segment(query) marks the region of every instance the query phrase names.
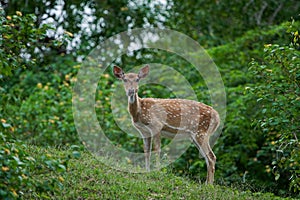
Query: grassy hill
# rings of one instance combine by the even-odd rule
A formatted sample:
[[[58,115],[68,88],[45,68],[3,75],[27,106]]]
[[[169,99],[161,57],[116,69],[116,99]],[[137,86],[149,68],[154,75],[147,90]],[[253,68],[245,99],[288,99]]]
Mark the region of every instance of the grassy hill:
[[[59,172],[55,171],[45,174],[33,174],[38,179],[42,181],[50,178],[59,180],[62,184],[60,190],[41,193],[33,192],[29,192],[23,195],[27,199],[150,199],[220,199],[225,200],[240,199],[282,199],[270,193],[252,193],[248,191],[241,191],[238,189],[216,185],[212,186],[193,182],[186,178],[173,175],[168,169],[142,174],[127,173],[115,170],[95,159],[95,157],[88,152],[81,150],[75,152],[75,156],[69,157],[75,151],[69,150],[60,150],[52,148],[47,148],[32,146],[27,146],[26,150],[33,158],[37,158],[45,156],[55,159],[70,158],[66,164],[67,168],[65,172]]]

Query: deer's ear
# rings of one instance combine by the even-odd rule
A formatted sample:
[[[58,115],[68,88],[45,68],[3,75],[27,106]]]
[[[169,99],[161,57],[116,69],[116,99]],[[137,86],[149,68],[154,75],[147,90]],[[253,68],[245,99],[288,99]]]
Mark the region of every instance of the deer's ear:
[[[149,65],[144,66],[146,67],[141,68],[138,74],[139,79],[140,78],[144,78],[148,75],[149,71]]]
[[[114,66],[113,68],[113,72],[116,78],[121,79],[123,79],[124,75],[124,74],[123,70],[119,67],[118,66]]]

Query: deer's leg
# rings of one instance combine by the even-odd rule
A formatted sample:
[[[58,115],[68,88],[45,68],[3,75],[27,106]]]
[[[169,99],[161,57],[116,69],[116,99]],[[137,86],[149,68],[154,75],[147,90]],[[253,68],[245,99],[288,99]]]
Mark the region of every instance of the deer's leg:
[[[206,183],[209,184],[213,184],[214,180],[215,166],[216,161],[216,157],[211,148],[209,144],[209,140],[202,145],[203,150],[206,155],[207,171],[207,178]]]
[[[209,144],[209,138],[199,137],[198,137],[197,136],[192,138],[199,151],[201,154],[205,159],[207,167],[207,173],[206,184],[213,184],[214,179],[215,165],[216,161],[216,157],[211,148]]]
[[[153,149],[155,153],[156,165],[157,168],[161,167],[160,166],[160,160],[161,146],[160,133],[158,133],[154,135],[153,138]]]
[[[144,151],[145,157],[145,166],[147,171],[150,171],[150,164],[151,148],[152,139],[151,137],[147,137],[147,136],[143,138]]]

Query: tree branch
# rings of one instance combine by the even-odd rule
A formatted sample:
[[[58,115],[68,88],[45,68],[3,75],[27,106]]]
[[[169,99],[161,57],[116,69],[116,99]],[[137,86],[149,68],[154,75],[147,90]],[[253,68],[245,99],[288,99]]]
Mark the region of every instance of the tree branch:
[[[283,8],[284,2],[281,2],[279,6],[277,8],[272,15],[272,16],[269,17],[269,21],[268,24],[272,24],[275,18],[281,9]]]

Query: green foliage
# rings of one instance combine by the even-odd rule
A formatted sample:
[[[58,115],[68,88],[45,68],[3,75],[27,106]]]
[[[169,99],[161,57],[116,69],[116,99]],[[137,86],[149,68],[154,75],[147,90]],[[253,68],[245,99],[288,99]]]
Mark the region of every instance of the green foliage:
[[[72,84],[76,79],[76,74],[78,66],[72,60],[65,58],[63,62],[65,69],[59,72],[54,69],[61,66],[59,62],[57,65],[52,65],[54,71],[50,74],[47,72],[40,72],[36,73],[28,72],[24,72],[20,74],[21,79],[19,83],[10,88],[4,87],[0,91],[0,92],[3,97],[1,100],[1,104],[6,106],[1,107],[2,117],[9,121],[13,129],[12,134],[19,139],[25,139],[32,143],[40,145],[48,145],[71,144],[79,143],[75,129],[72,110]],[[11,134],[6,131],[7,134]]]
[[[276,183],[270,174],[265,171],[264,157],[257,157],[257,153],[263,147],[264,134],[257,130],[253,130],[251,123],[255,117],[258,106],[252,95],[247,92],[246,88],[255,81],[254,75],[247,70],[249,63],[254,58],[260,61],[264,53],[262,43],[269,43],[273,41],[280,43],[287,41],[290,37],[285,33],[290,23],[283,23],[283,24],[262,29],[249,31],[244,34],[244,36],[228,44],[209,49],[208,52],[212,57],[219,68],[226,88],[227,96],[227,113],[225,125],[223,132],[218,140],[214,150],[217,157],[216,172],[216,182],[227,185],[236,184],[248,186],[249,183],[254,187],[269,191],[276,192]],[[199,179],[199,172],[201,179],[205,177],[206,170],[205,161],[198,158],[198,150],[193,146],[174,163],[174,171],[179,174],[184,174],[195,179]],[[205,90],[199,90],[204,83],[200,81],[195,83],[195,91],[199,91],[199,100],[209,103],[206,98],[210,97]]]
[[[25,6],[23,1],[11,0],[5,10],[8,15],[1,8],[0,67],[0,76],[2,80],[0,88],[0,130],[2,139],[0,148],[1,170],[1,197],[15,197],[50,198],[61,192],[61,197],[78,198],[81,194],[83,199],[95,194],[108,198],[112,195],[122,198],[132,197],[132,193],[141,198],[161,198],[165,196],[176,198],[206,198],[235,199],[276,198],[270,194],[262,195],[258,193],[252,194],[229,190],[223,187],[200,187],[164,173],[141,175],[124,176],[120,172],[100,170],[105,166],[95,164],[93,160],[84,160],[84,165],[77,161],[71,164],[74,170],[69,174],[65,174],[69,158],[81,156],[79,151],[54,158],[60,152],[53,150],[53,155],[49,154],[48,150],[29,146],[28,143],[53,147],[80,144],[75,128],[72,110],[72,90],[83,56],[101,41],[114,34],[136,27],[166,26],[185,33],[198,41],[205,47],[214,47],[208,50],[219,68],[226,87],[228,105],[225,126],[213,152],[217,155],[216,182],[225,185],[237,185],[255,190],[273,192],[282,196],[295,195],[299,192],[299,122],[298,116],[299,100],[299,23],[290,24],[284,21],[296,16],[300,6],[296,0],[288,1],[241,1],[233,0],[197,2],[166,1],[166,5],[147,1],[134,2],[125,0],[96,2],[86,1],[28,1]],[[112,94],[120,87],[108,68],[100,77],[93,77],[99,80],[95,98],[95,108],[99,123],[107,136],[113,143],[133,152],[142,152],[142,139],[130,136],[119,128],[112,113]],[[149,49],[144,49],[131,55],[124,55],[115,61],[127,70],[134,66],[150,63],[162,63],[170,66],[183,74],[196,92],[199,100],[210,105],[209,94],[203,80],[193,73],[194,68],[187,61],[172,53]],[[184,175],[199,181],[199,176],[204,179],[206,172],[205,161],[198,158],[198,150],[192,146],[172,166],[172,173]],[[166,98],[175,96],[169,89],[155,85],[140,88],[140,96]],[[60,191],[65,175],[69,180],[66,185],[72,191]],[[61,6],[63,10],[62,15],[58,16],[52,11]],[[44,24],[45,20],[54,20],[53,25]],[[128,110],[124,109],[118,111],[126,116]],[[162,188],[157,188],[157,181],[162,182]],[[91,169],[84,173],[90,163]],[[25,142],[10,138],[13,136]],[[252,68],[248,72],[249,62]],[[95,178],[96,173],[101,178]],[[185,192],[176,194],[180,190]],[[164,140],[163,145],[169,142]],[[172,180],[167,183],[163,180]]]
[[[262,1],[236,0],[223,0],[221,1],[209,0],[203,1],[191,1],[183,3],[179,1],[170,1],[171,6],[169,11],[170,17],[166,24],[172,29],[184,32],[197,41],[206,48],[225,44],[243,36],[245,32],[255,29],[262,29],[267,26],[274,25],[290,20],[291,17],[297,18],[299,13],[299,4],[297,0],[283,1],[266,0]]]
[[[71,101],[72,98],[70,90],[71,90],[70,81],[73,77],[69,75],[65,75],[65,80],[59,80],[59,86],[58,88],[52,85],[54,83],[46,83],[44,86],[42,83],[38,83],[35,90],[33,94],[28,97],[22,104],[20,111],[18,120],[16,125],[18,130],[17,134],[24,134],[30,140],[37,141],[33,143],[40,144],[45,144],[49,145],[58,144],[72,143],[76,140],[76,136],[73,119],[71,107],[72,106]]]
[[[43,153],[34,155],[28,151],[28,146],[19,141],[13,139],[0,132],[0,181],[0,199],[15,199],[23,197],[26,194],[35,193],[37,198],[46,198],[50,194],[62,189],[64,180],[61,176],[67,171],[67,164],[72,155],[72,154],[65,157],[54,158],[53,155],[45,152]],[[8,124],[2,118],[0,126],[3,127],[8,127]]]
[[[62,104],[67,104],[71,105],[71,93],[65,90],[70,90],[71,79],[70,70],[66,69],[63,74],[56,72],[49,76],[45,75],[48,68],[42,68],[38,65],[47,63],[49,50],[61,46],[65,40],[51,40],[47,39],[47,31],[52,30],[50,25],[42,25],[38,27],[36,24],[37,19],[35,15],[24,15],[18,11],[13,15],[4,17],[2,7],[1,10],[1,36],[0,40],[1,48],[0,55],[1,59],[0,74],[2,80],[0,90],[1,95],[0,120],[0,178],[1,182],[0,187],[0,199],[13,199],[22,197],[24,194],[35,193],[37,198],[45,198],[50,194],[63,188],[62,182],[63,182],[62,174],[66,171],[68,161],[72,155],[65,157],[55,158],[50,154],[45,154],[34,157],[28,152],[27,145],[18,139],[28,139],[37,144],[53,144],[60,139],[62,131],[64,135],[62,140],[67,142],[74,141],[74,136],[68,136],[74,134],[74,127],[68,126],[67,122],[72,122],[72,115],[71,110],[66,111]],[[59,129],[56,131],[47,131],[51,126]],[[50,171],[57,175],[55,176],[49,176]],[[59,95],[68,95],[63,99]],[[65,120],[64,123],[59,123],[60,119]],[[60,67],[53,64],[52,68]],[[78,157],[78,152],[73,155]],[[36,100],[42,98],[42,102]],[[60,115],[63,111],[66,115]],[[62,63],[58,62],[55,64],[59,65]],[[53,90],[54,86],[58,90]],[[43,54],[39,53],[43,50]],[[12,75],[16,75],[15,79]]]
[[[263,132],[265,139],[262,150],[258,153],[265,159],[266,169],[268,173],[273,173],[276,181],[281,185],[289,186],[289,189],[295,193],[300,191],[300,143],[298,139],[300,136],[299,128],[300,92],[300,51],[292,47],[297,45],[297,31],[293,33],[292,46],[271,45],[271,44],[265,45],[265,53],[263,61],[259,62],[253,61],[250,68],[259,83],[254,85],[248,89],[255,95],[258,106],[258,110],[256,118],[254,122],[255,127]]]
[[[85,56],[102,41],[115,34],[134,28],[158,26],[158,25],[162,24],[162,17],[159,17],[159,13],[163,13],[161,8],[159,10],[160,2],[145,2],[141,1],[137,2],[125,0],[104,1],[74,0],[70,2],[64,1],[37,1],[26,2],[18,0],[10,0],[5,10],[7,14],[12,15],[17,10],[27,14],[35,13],[35,17],[39,20],[35,23],[39,26],[43,24],[43,20],[49,18],[53,21],[55,27],[52,32],[52,37],[61,37],[60,29],[67,30],[73,36],[69,45],[72,49],[70,52],[65,48],[55,48],[59,52],[72,53],[75,56]],[[61,14],[58,8],[61,6],[63,8],[63,12]],[[57,10],[57,12],[52,11]]]
[[[64,39],[58,40],[51,40],[47,39],[47,31],[54,29],[50,24],[44,24],[38,27],[36,24],[37,19],[35,15],[31,14],[24,15],[19,11],[12,15],[4,16],[4,10],[0,7],[0,21],[1,25],[0,30],[1,35],[0,40],[0,80],[7,76],[11,76],[15,70],[19,71],[28,67],[33,68],[37,66],[41,62],[45,62],[45,57],[50,48],[55,48],[60,46],[64,43]]]

